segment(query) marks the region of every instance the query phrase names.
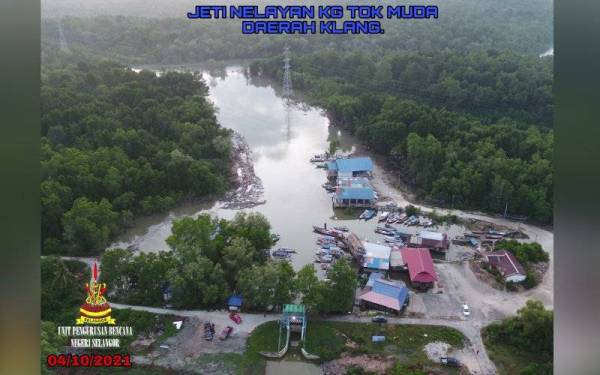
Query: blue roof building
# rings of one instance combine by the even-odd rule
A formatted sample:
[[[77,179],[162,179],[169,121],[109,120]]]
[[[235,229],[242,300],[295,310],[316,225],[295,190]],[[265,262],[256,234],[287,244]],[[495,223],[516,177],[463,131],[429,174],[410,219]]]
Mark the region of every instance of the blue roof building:
[[[399,281],[385,280],[382,274],[378,273],[372,273],[367,284],[358,298],[362,304],[368,307],[396,313],[400,312],[408,302],[408,290],[404,283]]]
[[[373,170],[374,166],[372,160],[368,157],[358,157],[354,158],[338,159],[328,162],[327,165],[328,173],[330,177],[354,177],[359,175],[370,174]]]
[[[352,187],[338,186],[332,199],[334,207],[372,207],[375,203],[375,193],[371,187]]]

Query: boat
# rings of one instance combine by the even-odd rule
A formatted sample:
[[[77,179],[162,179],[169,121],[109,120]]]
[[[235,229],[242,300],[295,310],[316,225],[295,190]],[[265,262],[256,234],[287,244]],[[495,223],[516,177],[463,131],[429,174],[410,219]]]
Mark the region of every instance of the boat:
[[[290,255],[287,251],[283,251],[278,249],[272,252],[272,256],[281,258],[285,258],[290,257]]]
[[[390,213],[386,211],[387,212],[382,212],[379,218],[379,222],[382,222],[387,220],[389,215],[390,215]]]
[[[325,154],[318,154],[311,157],[310,162],[326,162],[328,158],[327,157]]]
[[[284,248],[280,248],[276,251],[283,252],[284,252],[288,254],[294,253],[298,252],[294,249],[290,248],[286,248],[282,247]]]
[[[366,209],[359,217],[359,219],[364,219],[365,221],[369,220],[375,216],[376,215],[376,211],[372,209]]]
[[[272,233],[271,236],[272,241],[275,242],[279,241],[280,237],[280,235],[276,233]]]
[[[337,230],[339,231],[346,232],[350,231],[349,230],[349,228],[345,226],[337,226],[333,228]]]
[[[336,188],[336,186],[325,183],[322,186],[323,188],[329,192],[335,192]]]
[[[327,165],[324,163],[320,164],[319,164],[315,167],[323,169],[327,168]]]
[[[330,231],[322,227],[313,226],[313,231],[317,233],[326,235],[330,235]]]

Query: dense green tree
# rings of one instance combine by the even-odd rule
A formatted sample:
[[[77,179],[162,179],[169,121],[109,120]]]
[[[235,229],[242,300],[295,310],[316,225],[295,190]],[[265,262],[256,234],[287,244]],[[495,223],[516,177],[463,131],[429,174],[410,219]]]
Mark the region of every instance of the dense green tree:
[[[260,266],[256,265],[249,269],[243,270],[239,276],[238,289],[245,298],[245,304],[251,308],[261,310],[270,307],[279,307],[292,301],[294,297],[294,272],[290,264],[286,262],[270,262]]]
[[[356,273],[345,258],[341,258],[328,270],[327,274],[328,280],[324,282],[321,302],[318,308],[319,312],[332,313],[346,313],[351,310],[353,303],[358,283]]]
[[[198,256],[203,256],[214,262],[219,259],[219,250],[217,247],[217,242],[212,240],[218,235],[219,228],[218,220],[214,219],[208,214],[201,214],[195,219],[191,217],[187,217],[174,221],[171,228],[172,234],[168,237],[166,241],[169,246],[175,253],[178,259],[185,260],[194,259]]]
[[[226,189],[230,151],[229,131],[219,127],[212,104],[206,99],[207,89],[204,83],[193,74],[169,73],[158,77],[152,72],[136,72],[114,63],[95,63],[94,65],[80,64],[75,67],[49,69],[45,72],[41,86],[42,106],[42,183],[41,187],[43,251],[47,253],[68,252],[79,255],[97,253],[106,247],[115,234],[130,223],[136,215],[150,214],[168,209],[183,197],[198,197],[222,192]],[[82,202],[92,202],[102,208],[110,206],[114,214],[107,218],[105,210],[91,208],[91,204]]]
[[[118,230],[118,223],[119,215],[112,210],[112,206],[106,199],[102,199],[99,203],[90,201],[86,198],[78,198],[73,204],[72,208],[64,214],[62,222],[64,229],[64,238],[66,242],[70,244],[69,251],[74,254],[93,254],[101,251],[103,247]]]
[[[212,307],[223,303],[228,294],[228,289],[223,270],[219,264],[215,264],[205,257],[200,256],[194,261],[188,261],[176,268],[170,269],[167,273],[167,279],[172,289],[172,295],[171,302],[174,307],[179,308],[203,308]]]
[[[222,250],[223,267],[228,283],[234,290],[235,288],[240,271],[249,268],[254,262],[253,257],[254,249],[250,241],[243,237],[234,237],[229,245]]]
[[[77,306],[83,303],[85,299],[84,283],[89,282],[90,273],[85,263],[74,261],[65,261],[55,256],[51,257],[45,257],[41,259],[41,304],[42,320],[46,320],[65,323],[75,318],[78,310]]]
[[[47,367],[47,359],[48,355],[61,353],[66,343],[64,338],[59,336],[57,332],[57,327],[55,323],[50,321],[42,321],[41,324],[40,350],[41,354],[41,375],[52,375],[56,373]]]
[[[297,292],[301,294],[302,302],[306,307],[308,311],[317,311],[320,305],[322,307],[323,301],[324,283],[318,279],[314,266],[311,264],[307,264],[299,270],[294,281],[294,287]]]
[[[265,216],[259,213],[252,213],[238,212],[230,222],[223,229],[224,232],[230,236],[242,237],[249,241],[253,248],[253,259],[259,262],[264,260],[265,255],[264,250],[270,248],[273,244],[270,231],[271,230],[271,226]]]
[[[522,374],[552,374],[553,348],[553,312],[550,310],[546,310],[540,301],[529,300],[523,308],[519,309],[516,316],[504,319],[500,322],[493,323],[484,328],[483,335],[485,344],[499,345],[526,353],[531,358],[535,358],[535,363],[531,363],[527,368],[523,369]]]

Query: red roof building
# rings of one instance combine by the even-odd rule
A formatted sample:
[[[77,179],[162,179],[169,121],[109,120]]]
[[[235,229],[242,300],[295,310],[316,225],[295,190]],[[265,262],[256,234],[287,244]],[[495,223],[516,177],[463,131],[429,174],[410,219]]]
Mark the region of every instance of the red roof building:
[[[437,280],[437,275],[434,268],[432,259],[429,250],[425,248],[412,248],[406,247],[401,249],[402,258],[408,269],[411,283],[431,284]]]
[[[526,273],[522,265],[517,260],[512,253],[506,250],[500,250],[502,251],[491,252],[486,255],[487,260],[490,265],[491,266],[498,270],[507,282],[520,282],[526,280]]]

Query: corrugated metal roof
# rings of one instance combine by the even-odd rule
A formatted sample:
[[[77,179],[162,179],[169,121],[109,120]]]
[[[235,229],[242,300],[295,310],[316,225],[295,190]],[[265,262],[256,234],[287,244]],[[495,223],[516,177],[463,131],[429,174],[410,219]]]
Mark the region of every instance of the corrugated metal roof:
[[[362,244],[365,251],[366,256],[374,256],[380,258],[384,258],[389,259],[391,250],[389,246],[384,245],[366,241],[362,241]]]
[[[401,249],[402,256],[408,267],[410,280],[413,282],[420,282],[427,283],[437,281],[437,275],[434,268],[432,259],[429,250],[424,248],[405,248],[407,247]]]
[[[305,308],[304,305],[289,304],[285,304],[283,310],[284,313],[299,313],[303,314],[305,312]]]
[[[390,266],[393,267],[402,267],[406,264],[405,263],[403,259],[401,251],[398,249],[394,249],[391,251],[390,258]]]
[[[374,193],[371,187],[340,187],[336,192],[335,198],[339,200],[344,199],[355,199],[370,200],[374,199]]]
[[[525,271],[523,267],[517,260],[512,253],[506,250],[500,250],[502,251],[493,252],[486,254],[489,263],[493,266],[500,270],[501,273],[506,277],[514,275],[526,275]]]
[[[337,182],[339,186],[346,187],[371,187],[371,186],[368,179],[364,177],[347,177],[345,178],[338,178]]]
[[[388,270],[389,268],[389,261],[388,259],[373,257],[366,257],[364,258],[363,267],[365,268],[383,270]]]
[[[437,232],[425,231],[421,231],[420,233],[420,237],[424,239],[434,240],[438,241],[442,241],[444,237],[442,233]]]
[[[402,282],[379,279],[375,279],[373,282],[373,287],[361,295],[360,295],[359,299],[400,311],[408,296],[408,290]]]
[[[370,272],[369,278],[366,284],[366,287],[370,287],[372,288],[375,281],[375,280],[383,278],[384,276],[382,273],[378,272],[372,272],[371,274]]]
[[[371,159],[367,157],[358,157],[356,158],[340,159],[336,159],[335,162],[336,165],[334,170],[337,170],[341,172],[348,172],[369,171],[369,172],[373,170],[373,164]],[[329,169],[329,163],[328,166]]]

